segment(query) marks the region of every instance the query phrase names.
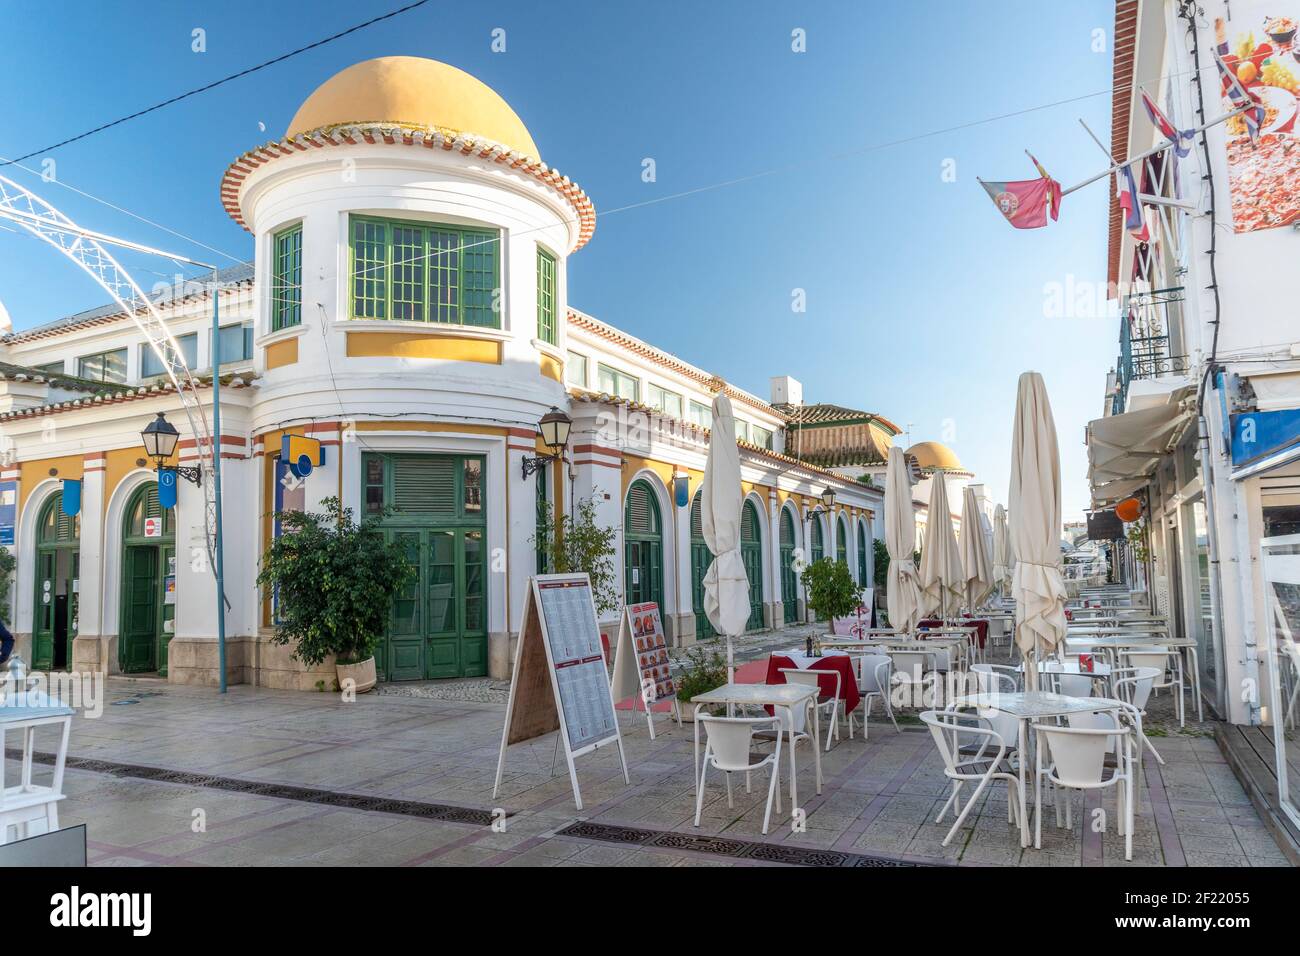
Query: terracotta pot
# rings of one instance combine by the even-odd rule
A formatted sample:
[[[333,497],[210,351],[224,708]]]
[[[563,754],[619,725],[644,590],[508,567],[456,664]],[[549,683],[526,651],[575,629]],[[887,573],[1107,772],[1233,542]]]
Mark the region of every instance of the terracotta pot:
[[[336,662],[336,674],[340,689],[345,686],[345,680],[351,678],[355,683],[355,689],[357,693],[365,693],[374,688],[377,682],[375,658],[372,656],[362,661],[351,664]]]

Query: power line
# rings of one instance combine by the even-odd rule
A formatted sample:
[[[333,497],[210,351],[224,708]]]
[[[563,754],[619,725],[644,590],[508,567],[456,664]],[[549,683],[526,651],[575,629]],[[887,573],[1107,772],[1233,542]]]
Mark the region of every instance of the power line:
[[[161,109],[191,97],[214,89],[232,81],[252,74],[300,54],[322,46],[375,24],[392,18],[426,4],[429,0],[417,0],[407,5],[348,28],[340,32],[197,88],[185,92],[158,103],[58,142],[7,161],[1,165],[14,164],[52,151]]]

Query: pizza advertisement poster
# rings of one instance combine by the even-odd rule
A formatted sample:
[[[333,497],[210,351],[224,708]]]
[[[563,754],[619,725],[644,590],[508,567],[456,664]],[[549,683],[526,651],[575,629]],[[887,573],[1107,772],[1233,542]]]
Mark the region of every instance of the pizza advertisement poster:
[[[1253,142],[1242,115],[1230,118],[1225,125],[1228,176],[1234,231],[1244,233],[1279,227],[1300,221],[1300,131],[1297,126],[1300,86],[1300,37],[1296,36],[1300,18],[1300,0],[1238,0],[1232,3],[1230,15],[1215,20],[1215,48],[1226,67],[1264,107],[1264,120]],[[1203,75],[1211,92],[1218,91],[1217,112],[1226,113],[1234,109],[1213,62]],[[1212,116],[1216,110],[1207,94],[1207,110]]]
[[[655,602],[627,605],[626,610],[644,698],[648,703],[675,697],[676,688],[670,673],[670,662],[666,638],[659,609]]]

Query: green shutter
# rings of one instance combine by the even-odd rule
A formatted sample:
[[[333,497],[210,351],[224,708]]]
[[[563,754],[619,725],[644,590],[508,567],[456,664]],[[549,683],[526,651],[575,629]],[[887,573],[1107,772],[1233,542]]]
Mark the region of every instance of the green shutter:
[[[274,257],[272,319],[272,331],[299,325],[301,321],[301,300],[302,228],[300,224],[276,234],[274,241]]]
[[[556,259],[540,247],[537,251],[537,300],[538,338],[542,341],[553,345],[557,344],[556,303]]]
[[[636,481],[629,491],[627,510],[628,525],[627,532],[634,534],[652,535],[659,533],[657,507],[652,500],[652,491],[644,481]]]
[[[457,516],[456,473],[457,459],[450,457],[416,456],[395,455],[392,459],[392,502],[397,511],[404,514],[421,514],[448,517]]]

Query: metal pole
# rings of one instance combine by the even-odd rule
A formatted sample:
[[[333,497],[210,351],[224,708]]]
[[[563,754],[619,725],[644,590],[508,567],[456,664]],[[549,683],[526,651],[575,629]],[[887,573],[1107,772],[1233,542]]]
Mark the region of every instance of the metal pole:
[[[215,513],[214,546],[218,651],[219,667],[219,692],[224,694],[227,690],[225,625],[225,610],[222,513],[221,447],[219,323],[219,288],[216,269],[214,267],[212,283],[213,317],[212,321],[211,358],[213,373],[212,393],[213,405],[212,463],[214,479]]]

